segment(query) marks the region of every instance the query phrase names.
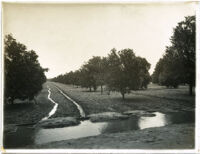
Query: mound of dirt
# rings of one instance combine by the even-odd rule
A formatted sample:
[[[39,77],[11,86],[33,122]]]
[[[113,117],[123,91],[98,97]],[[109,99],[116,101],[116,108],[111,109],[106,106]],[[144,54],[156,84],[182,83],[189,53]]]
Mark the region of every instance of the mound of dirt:
[[[56,117],[58,118],[53,118],[49,119],[39,122],[37,126],[39,127],[48,128],[59,128],[69,126],[74,126],[80,124],[80,122],[74,117]]]
[[[123,114],[131,116],[139,116],[152,117],[156,115],[154,114],[146,111],[140,110],[130,110],[132,111],[127,111],[123,113]]]
[[[92,114],[91,114],[88,116],[91,121],[94,122],[100,122],[113,120],[126,119],[130,117],[128,115],[124,115],[120,113],[114,112],[102,112],[104,113]]]

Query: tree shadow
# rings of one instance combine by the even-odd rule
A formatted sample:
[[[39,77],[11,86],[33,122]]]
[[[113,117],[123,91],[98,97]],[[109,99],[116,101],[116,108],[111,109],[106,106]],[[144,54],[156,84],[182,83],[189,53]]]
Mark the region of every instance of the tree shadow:
[[[36,105],[33,103],[29,103],[23,102],[23,103],[9,104],[4,105],[4,110],[19,110],[31,108]]]

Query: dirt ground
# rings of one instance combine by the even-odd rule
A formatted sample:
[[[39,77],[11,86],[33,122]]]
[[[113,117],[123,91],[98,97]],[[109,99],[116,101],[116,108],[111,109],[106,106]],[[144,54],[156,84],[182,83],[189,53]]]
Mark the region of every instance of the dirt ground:
[[[189,111],[195,111],[195,96],[188,96],[188,89],[186,86],[182,86],[178,89],[167,89],[164,87],[154,85],[150,85],[147,90],[132,91],[131,93],[126,95],[126,99],[122,100],[120,93],[116,92],[111,92],[109,96],[106,91],[101,95],[100,91],[94,92],[90,92],[86,89],[74,87],[75,86],[51,82],[44,83],[43,89],[37,97],[37,104],[30,103],[22,104],[16,104],[13,106],[9,105],[4,107],[4,125],[10,124],[33,123],[37,122],[46,116],[47,116],[53,107],[53,104],[47,98],[48,93],[47,88],[47,84],[51,89],[51,98],[58,103],[58,108],[55,114],[51,118],[73,116],[78,117],[79,113],[74,104],[62,96],[55,87],[56,86],[81,105],[86,114],[86,116],[92,114],[106,112],[117,112],[122,113],[126,111],[134,110],[155,111],[164,113],[166,112]],[[97,136],[50,143],[30,148],[75,148],[110,149],[114,148],[135,149],[133,148],[142,149],[161,149],[166,148],[171,149],[194,148],[194,124],[174,124],[163,127],[153,128],[149,128],[142,130],[132,131],[120,133],[104,134]]]

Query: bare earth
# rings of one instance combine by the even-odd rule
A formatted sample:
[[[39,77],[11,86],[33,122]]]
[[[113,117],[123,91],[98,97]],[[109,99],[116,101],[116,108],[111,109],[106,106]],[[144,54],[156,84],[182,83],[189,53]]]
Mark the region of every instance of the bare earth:
[[[122,113],[128,111],[135,110],[154,111],[166,113],[166,112],[187,111],[194,111],[195,107],[195,96],[188,96],[188,89],[185,85],[177,89],[167,89],[164,87],[154,85],[150,85],[147,90],[134,91],[126,95],[126,99],[122,101],[121,95],[117,92],[112,92],[109,96],[106,91],[101,95],[100,91],[94,92],[88,92],[87,89],[79,88],[69,85],[59,84],[61,83],[46,82],[44,88],[38,96],[37,99],[37,104],[20,105],[16,108],[9,106],[4,109],[4,120],[5,128],[7,124],[32,123],[37,122],[47,115],[54,105],[47,99],[48,92],[46,85],[49,85],[51,89],[51,98],[58,103],[58,109],[52,118],[73,116],[78,118],[79,113],[74,104],[62,96],[55,87],[56,86],[60,88],[64,92],[81,105],[87,116],[91,114],[106,112],[115,112]],[[104,148],[113,149],[119,148],[124,149],[189,149],[194,148],[194,124],[174,124],[163,127],[149,128],[142,130],[131,131],[120,133],[104,134],[97,136],[89,137],[78,139],[70,139],[72,140],[54,142],[43,145],[35,146],[30,148],[67,148],[65,149],[82,148],[100,149]]]

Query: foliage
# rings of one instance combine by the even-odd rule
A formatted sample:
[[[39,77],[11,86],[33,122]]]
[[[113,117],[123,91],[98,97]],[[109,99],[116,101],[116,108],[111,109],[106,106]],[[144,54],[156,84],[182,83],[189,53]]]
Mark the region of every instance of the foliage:
[[[84,65],[83,65],[82,69],[85,70],[87,70],[86,74],[84,74],[84,76],[88,76],[88,80],[89,81],[86,81],[87,79],[83,79],[81,83],[84,88],[84,82],[87,82],[89,85],[89,87],[93,87],[94,91],[96,91],[98,85],[99,86],[100,84],[101,88],[101,92],[102,94],[103,90],[102,86],[105,85],[106,75],[107,68],[108,64],[107,63],[107,59],[104,57],[95,56],[88,60],[88,62]]]
[[[21,100],[27,99],[32,100],[37,93],[42,89],[42,85],[46,80],[46,78],[44,72],[48,70],[43,68],[42,68],[37,60],[38,58],[37,54],[33,50],[29,51],[28,52],[26,46],[18,42],[14,39],[12,35],[6,35],[4,41],[5,44],[4,49],[5,71],[5,98],[8,100],[12,103],[13,103],[14,99],[23,99]]]
[[[120,91],[120,94],[121,92],[123,99],[126,92],[127,93],[131,91],[129,90],[137,90],[141,88],[147,88],[147,84],[148,84],[150,80],[150,76],[148,72],[150,68],[150,64],[146,61],[146,59],[140,57],[136,57],[135,54],[132,49],[124,49],[116,53],[116,49],[112,49],[110,54],[108,55],[109,69],[109,76],[108,85],[110,89]]]
[[[140,57],[136,57],[132,49],[124,49],[117,52],[116,49],[112,49],[110,53],[107,57],[103,57],[95,56],[90,59],[78,70],[74,72],[70,72],[65,74],[66,75],[61,75],[53,79],[53,81],[61,82],[67,84],[73,84],[73,80],[75,77],[75,81],[79,81],[76,84],[90,89],[94,88],[94,92],[99,85],[101,88],[101,95],[103,92],[103,86],[106,85],[110,91],[119,91],[122,95],[123,99],[126,92],[127,94],[131,90],[143,89],[144,88],[146,89],[148,84],[150,81],[150,76],[148,70],[150,69],[150,65],[145,59]],[[74,73],[79,72],[78,74]]]
[[[195,84],[195,60],[196,62],[195,53],[195,16],[189,16],[184,18],[186,19],[178,24],[174,30],[173,34],[171,38],[171,43],[172,45],[166,48],[165,54],[162,59],[160,59],[156,66],[156,67],[152,76],[153,80],[154,83],[158,83],[163,85],[175,87],[182,83],[186,83],[189,84],[190,90],[190,94],[192,94],[192,88]]]

